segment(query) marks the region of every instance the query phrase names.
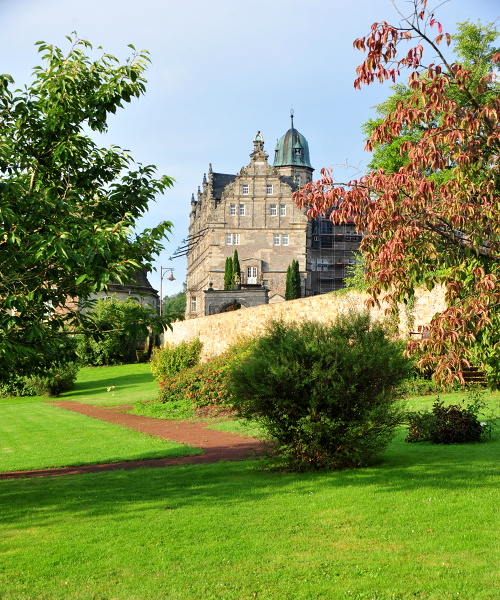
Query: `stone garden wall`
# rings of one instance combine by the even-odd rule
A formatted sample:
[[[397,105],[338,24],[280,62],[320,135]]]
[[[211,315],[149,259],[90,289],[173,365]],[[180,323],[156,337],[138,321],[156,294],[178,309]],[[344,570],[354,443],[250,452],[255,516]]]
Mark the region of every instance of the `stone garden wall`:
[[[254,336],[263,332],[267,323],[272,320],[281,319],[287,322],[310,320],[312,321],[327,322],[335,319],[338,314],[344,313],[350,309],[365,310],[367,295],[354,292],[342,294],[326,294],[273,304],[267,304],[214,315],[197,318],[173,324],[173,332],[169,331],[163,335],[163,342],[176,344],[199,337],[203,344],[202,359],[207,359],[219,354],[243,336]],[[443,288],[437,288],[430,292],[423,290],[418,292],[416,302],[410,312],[402,305],[399,312],[399,328],[402,336],[408,336],[410,331],[417,332],[419,326],[429,324],[435,313],[442,311],[445,307]],[[372,316],[376,321],[385,318],[385,306],[380,309],[376,308],[369,309]]]

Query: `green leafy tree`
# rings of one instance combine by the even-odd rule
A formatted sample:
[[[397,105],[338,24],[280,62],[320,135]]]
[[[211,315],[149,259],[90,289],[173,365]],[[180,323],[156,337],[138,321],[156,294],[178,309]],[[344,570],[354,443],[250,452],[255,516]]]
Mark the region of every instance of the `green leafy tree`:
[[[232,290],[234,286],[233,267],[233,262],[231,257],[227,257],[225,263],[224,286],[224,290]]]
[[[299,262],[293,259],[291,265],[288,266],[287,271],[286,281],[285,296],[285,300],[291,300],[296,299],[301,297],[301,282],[300,277]]]
[[[147,334],[139,324],[146,323],[156,315],[149,305],[143,306],[131,298],[121,301],[113,297],[109,299],[98,299],[94,306],[90,316],[102,334],[95,339],[91,336],[83,335],[78,335],[77,354],[82,364],[95,366],[135,362],[136,358],[135,351],[146,343]]]
[[[292,299],[292,294],[291,290],[292,286],[291,277],[291,266],[290,264],[287,268],[286,281],[285,296],[285,300],[289,300]]]
[[[109,280],[124,284],[138,268],[151,268],[152,261],[162,248],[161,242],[172,227],[169,221],[139,233],[134,231],[137,220],[146,212],[149,202],[172,185],[173,180],[166,176],[155,179],[155,166],[136,164],[128,153],[115,146],[101,149],[85,131],[106,134],[108,116],[145,92],[145,71],[149,59],[146,51],[137,52],[131,45],[132,56],[124,64],[105,52],[95,61],[85,54],[93,46],[75,36],[69,39],[73,46],[65,55],[60,48],[41,42],[37,43],[44,65],[35,67],[32,83],[23,90],[13,90],[13,78],[6,74],[0,78],[0,372],[23,369],[31,372],[43,364],[42,349],[52,345],[56,349],[68,329],[98,333],[98,325],[82,312],[92,294],[105,290]],[[149,324],[160,333],[169,323],[167,316],[138,324],[146,331]]]
[[[296,259],[292,263],[292,287],[293,299],[301,298],[301,284],[299,263]]]
[[[237,273],[240,277],[240,281],[241,279],[241,269],[237,250],[235,249],[233,258],[232,267],[233,271],[232,278],[234,284],[235,280]]]
[[[185,281],[183,284],[183,291],[176,293],[178,294],[166,295],[164,296],[162,302],[162,313],[172,313],[181,314],[185,312],[186,308],[186,293],[187,285]]]
[[[457,33],[450,36],[456,61],[472,71],[470,86],[477,88],[482,77],[495,70],[493,59],[500,49],[493,44],[498,37],[498,30],[491,24],[483,24],[479,19],[477,23],[472,23],[468,20],[464,22],[457,23]],[[410,146],[421,141],[422,135],[430,125],[418,122],[409,124],[404,123],[398,136],[393,137],[390,143],[377,142],[373,144],[373,153],[372,158],[368,165],[369,169],[383,169],[388,173],[397,173],[401,167],[405,167],[409,162],[408,150],[402,149],[403,145]],[[413,92],[407,84],[398,83],[389,87],[394,93],[383,102],[375,105],[376,118],[368,120],[361,128],[369,140],[377,128],[381,126],[386,118],[396,111],[399,102],[407,103],[411,100]],[[451,86],[446,89],[447,97],[457,102],[457,106],[464,107],[470,105],[472,99],[458,86]],[[485,100],[493,100],[500,92],[500,83],[493,81],[482,96]],[[446,171],[428,174],[434,179],[443,179],[447,177]],[[436,112],[431,125],[436,128],[442,115]]]

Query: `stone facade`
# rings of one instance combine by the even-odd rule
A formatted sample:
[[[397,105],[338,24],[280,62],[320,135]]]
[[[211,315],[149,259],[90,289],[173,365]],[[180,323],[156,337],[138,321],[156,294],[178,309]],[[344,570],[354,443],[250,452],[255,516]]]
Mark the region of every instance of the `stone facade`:
[[[356,233],[352,222],[337,228],[326,218],[310,222],[304,211],[298,209],[292,198],[292,194],[312,179],[313,169],[310,164],[307,141],[293,126],[292,120],[292,127],[281,139],[276,147],[274,165],[269,164],[263,138],[259,131],[254,140],[254,150],[250,156],[250,163],[236,175],[216,173],[210,168],[196,199],[192,197],[187,254],[187,319],[208,315],[205,292],[211,281],[215,290],[223,290],[225,261],[237,248],[241,267],[241,283],[247,289],[253,286],[267,290],[270,304],[284,301],[287,268],[295,258],[299,263],[303,297],[311,296],[342,288],[347,265],[356,263],[354,253],[358,248],[361,237]]]
[[[348,292],[340,294],[327,294],[303,298],[276,304],[270,304],[174,323],[173,330],[164,333],[163,342],[176,345],[182,341],[189,341],[197,337],[203,342],[202,359],[206,360],[219,354],[245,336],[253,337],[263,333],[267,324],[272,320],[282,319],[286,322],[301,322],[306,320],[322,322],[329,322],[351,309],[359,311],[366,309],[367,295],[354,292]],[[413,332],[418,332],[419,327],[428,325],[434,315],[445,309],[444,288],[436,288],[431,292],[425,289],[418,290],[415,303],[410,312],[401,306],[399,312],[399,329],[402,337],[406,338]],[[384,306],[369,309],[373,319],[378,320],[386,318]]]

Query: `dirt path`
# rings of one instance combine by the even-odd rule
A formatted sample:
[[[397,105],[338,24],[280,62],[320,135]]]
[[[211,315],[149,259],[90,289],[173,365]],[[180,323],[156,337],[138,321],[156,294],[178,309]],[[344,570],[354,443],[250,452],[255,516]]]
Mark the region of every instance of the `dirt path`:
[[[130,461],[115,463],[24,471],[0,473],[0,479],[9,479],[25,477],[53,476],[138,468],[143,467],[163,467],[173,465],[214,463],[222,460],[237,461],[256,453],[261,454],[265,452],[267,446],[261,441],[236,434],[207,429],[207,422],[194,422],[182,420],[163,420],[123,413],[119,408],[104,408],[72,401],[58,401],[49,403],[55,406],[91,417],[180,443],[185,443],[205,450],[204,455],[171,458]]]

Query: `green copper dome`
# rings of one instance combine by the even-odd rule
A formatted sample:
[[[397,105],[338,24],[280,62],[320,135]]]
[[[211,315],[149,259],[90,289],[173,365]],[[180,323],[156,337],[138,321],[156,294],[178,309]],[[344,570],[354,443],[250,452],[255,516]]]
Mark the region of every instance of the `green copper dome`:
[[[275,150],[275,157],[273,167],[290,166],[299,166],[312,168],[310,161],[308,143],[305,137],[296,130],[293,126],[293,119],[292,126],[278,141]]]

